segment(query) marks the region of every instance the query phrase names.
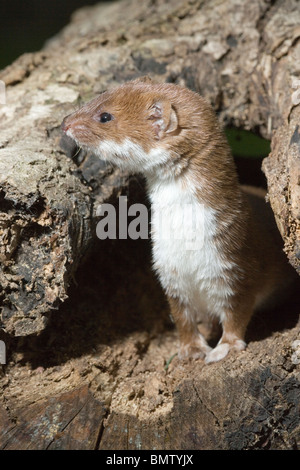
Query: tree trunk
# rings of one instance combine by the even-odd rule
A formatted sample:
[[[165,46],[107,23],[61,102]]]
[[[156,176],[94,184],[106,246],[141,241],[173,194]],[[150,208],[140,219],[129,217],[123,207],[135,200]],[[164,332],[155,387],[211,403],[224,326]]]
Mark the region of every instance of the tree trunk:
[[[142,180],[108,167],[91,155],[78,154],[73,161],[68,157],[74,152],[67,141],[60,147],[60,123],[77,105],[109,87],[140,75],[150,74],[158,80],[180,83],[198,91],[211,101],[222,123],[255,131],[272,140],[272,152],[263,164],[268,186],[269,199],[291,264],[300,274],[300,191],[299,180],[300,160],[299,99],[300,49],[300,12],[298,1],[241,1],[198,0],[144,1],[125,0],[107,5],[102,4],[76,12],[68,26],[39,53],[24,55],[0,73],[7,88],[7,104],[0,107],[0,283],[2,336],[7,348],[7,365],[2,368],[3,405],[0,409],[0,448],[15,449],[259,449],[294,449],[299,441],[299,365],[300,361],[298,307],[294,299],[269,314],[256,316],[249,327],[247,351],[227,357],[223,362],[206,366],[200,361],[180,363],[176,357],[170,361],[177,349],[177,335],[169,321],[165,299],[151,271],[149,241],[112,240],[100,241],[95,236],[95,211],[101,202],[114,199],[123,190],[133,202],[145,201]]]

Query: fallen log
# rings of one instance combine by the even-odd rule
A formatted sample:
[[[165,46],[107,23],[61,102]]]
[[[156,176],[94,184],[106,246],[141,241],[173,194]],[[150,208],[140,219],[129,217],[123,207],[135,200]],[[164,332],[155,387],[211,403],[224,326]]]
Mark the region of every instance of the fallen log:
[[[175,449],[295,449],[299,444],[299,306],[294,298],[268,315],[259,314],[249,327],[247,351],[227,357],[222,363],[205,366],[201,361],[181,363],[173,356],[177,349],[177,337],[168,320],[168,309],[161,291],[150,269],[149,243],[117,240],[103,242],[96,239],[94,214],[98,205],[125,190],[135,202],[145,195],[139,179],[133,191],[127,175],[105,167],[91,155],[76,155],[74,162],[64,153],[72,152],[68,146],[60,147],[60,121],[75,107],[107,88],[141,75],[150,74],[154,79],[179,83],[198,91],[211,101],[223,124],[255,131],[272,141],[272,152],[262,165],[267,179],[269,198],[289,261],[299,273],[299,105],[296,85],[300,70],[300,13],[297,1],[238,1],[172,0],[167,2],[123,0],[109,5],[99,5],[76,12],[69,25],[40,52],[23,56],[0,73],[7,89],[7,104],[0,107],[0,143],[1,325],[7,345],[7,365],[3,367],[1,381],[3,403],[0,412],[0,448]],[[76,418],[80,423],[81,440],[76,434]],[[90,249],[93,253],[83,265],[84,254]],[[59,306],[58,314],[50,315]]]

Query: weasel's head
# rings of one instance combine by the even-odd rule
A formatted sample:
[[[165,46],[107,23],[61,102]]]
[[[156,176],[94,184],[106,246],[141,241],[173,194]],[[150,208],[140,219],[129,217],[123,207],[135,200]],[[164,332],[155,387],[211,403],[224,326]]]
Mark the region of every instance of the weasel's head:
[[[138,172],[149,171],[156,167],[169,163],[178,158],[181,151],[177,148],[188,128],[194,127],[191,117],[193,105],[188,98],[202,98],[189,90],[170,84],[156,84],[146,77],[125,83],[111,91],[106,91],[63,120],[62,127],[63,132],[76,141],[80,147],[86,147],[102,159],[113,163],[126,169]]]

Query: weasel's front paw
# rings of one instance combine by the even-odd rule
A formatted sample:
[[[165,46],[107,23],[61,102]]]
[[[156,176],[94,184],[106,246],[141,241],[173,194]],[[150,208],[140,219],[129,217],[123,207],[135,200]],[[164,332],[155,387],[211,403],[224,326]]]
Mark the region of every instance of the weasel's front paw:
[[[222,343],[220,343],[206,355],[205,362],[207,363],[216,362],[222,360],[229,352],[231,350],[241,351],[245,349],[246,345],[245,341],[239,340],[238,339],[231,343],[226,342]]]
[[[181,343],[178,353],[178,358],[182,360],[183,359],[191,358],[194,359],[204,359],[204,357],[213,349],[208,346],[208,345],[204,339],[199,334],[199,338],[197,338],[190,342],[185,344]]]

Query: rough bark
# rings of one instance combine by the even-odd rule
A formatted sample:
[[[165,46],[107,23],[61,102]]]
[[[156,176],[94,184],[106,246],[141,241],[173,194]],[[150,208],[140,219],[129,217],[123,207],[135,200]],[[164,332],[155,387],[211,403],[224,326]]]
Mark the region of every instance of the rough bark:
[[[67,298],[67,291],[78,266],[95,236],[95,212],[97,205],[109,198],[120,185],[125,184],[126,176],[117,170],[113,171],[92,155],[86,155],[82,152],[76,157],[79,168],[61,150],[71,156],[75,151],[66,140],[60,148],[59,121],[68,108],[68,102],[76,100],[79,93],[46,78],[40,80],[43,69],[35,54],[21,57],[18,62],[1,75],[7,85],[7,105],[0,108],[0,124],[1,128],[0,143],[0,270],[1,325],[6,332],[20,337],[42,331],[47,324],[51,311]],[[18,69],[37,67],[36,73],[30,71],[31,77],[14,86]]]
[[[98,204],[112,196],[120,186],[127,188],[127,175],[107,168],[90,156],[77,160],[78,167],[59,149],[59,126],[63,117],[80,103],[109,87],[140,75],[150,74],[156,79],[184,84],[200,92],[212,102],[222,123],[256,131],[272,140],[272,153],[264,162],[270,200],[290,263],[299,271],[299,160],[299,107],[295,88],[300,71],[300,12],[297,0],[279,1],[181,0],[140,2],[125,0],[115,4],[95,6],[78,12],[68,27],[47,45],[42,52],[23,56],[0,74],[7,87],[7,106],[0,107],[0,204],[2,325],[6,332],[16,336],[24,336],[45,330],[39,337],[18,339],[4,335],[8,352],[8,364],[2,372],[3,405],[0,411],[0,444],[1,448],[200,449],[293,449],[299,441],[299,325],[297,321],[299,308],[294,301],[269,315],[254,318],[248,334],[249,346],[245,352],[226,358],[222,363],[206,366],[201,361],[181,363],[175,358],[165,370],[168,361],[176,351],[177,337],[168,320],[168,311],[161,291],[151,272],[148,243],[134,243],[129,241],[97,242],[93,258],[75,271],[95,237],[94,213]],[[134,201],[144,196],[138,184],[127,189]],[[58,314],[49,315],[63,301]],[[75,274],[77,286],[68,287]]]

